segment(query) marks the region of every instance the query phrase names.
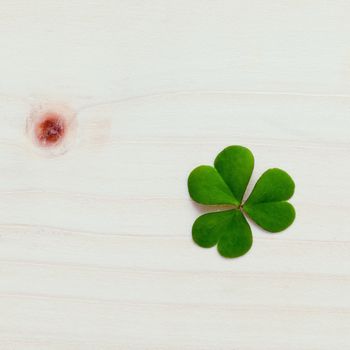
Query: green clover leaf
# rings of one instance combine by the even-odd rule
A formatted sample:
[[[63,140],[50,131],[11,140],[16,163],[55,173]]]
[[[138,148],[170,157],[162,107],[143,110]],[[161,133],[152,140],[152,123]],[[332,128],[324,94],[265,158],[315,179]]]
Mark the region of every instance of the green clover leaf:
[[[295,218],[295,211],[293,206],[287,202],[293,195],[295,186],[293,180],[285,171],[276,168],[267,170],[259,179],[248,199],[242,204],[243,197],[254,169],[254,157],[250,150],[241,146],[229,146],[219,153],[214,162],[214,167],[205,165],[199,166],[192,171],[188,179],[188,188],[191,198],[198,203],[209,205],[228,205],[233,207],[229,210],[208,213],[197,218],[192,227],[192,236],[194,241],[203,248],[209,248],[217,245],[218,252],[224,257],[231,258],[242,256],[251,248],[253,239],[251,230],[244,213],[263,229],[270,232],[279,232],[290,226]]]

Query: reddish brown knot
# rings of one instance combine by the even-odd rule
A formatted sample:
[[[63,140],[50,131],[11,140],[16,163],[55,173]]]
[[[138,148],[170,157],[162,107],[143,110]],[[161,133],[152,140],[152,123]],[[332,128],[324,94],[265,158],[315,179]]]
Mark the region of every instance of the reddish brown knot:
[[[35,132],[39,143],[46,146],[51,146],[56,144],[64,138],[65,130],[66,128],[65,121],[62,117],[57,114],[50,113],[44,116],[42,121],[41,121],[36,125]]]
[[[27,132],[29,137],[36,149],[45,155],[53,156],[62,154],[68,151],[70,147],[75,140],[77,129],[77,122],[76,113],[68,106],[60,104],[51,104],[53,103],[36,106],[31,112],[27,121]]]

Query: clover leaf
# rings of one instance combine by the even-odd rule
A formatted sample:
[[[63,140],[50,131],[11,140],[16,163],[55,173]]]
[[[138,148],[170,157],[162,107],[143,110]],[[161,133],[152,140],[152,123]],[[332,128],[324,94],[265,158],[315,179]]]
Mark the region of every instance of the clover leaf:
[[[285,171],[276,168],[268,170],[260,177],[247,200],[243,204],[243,197],[254,169],[254,157],[250,150],[241,146],[229,146],[219,153],[214,162],[214,166],[201,165],[191,172],[188,179],[188,188],[191,198],[198,203],[208,205],[226,205],[231,206],[230,210],[211,212],[200,216],[194,223],[192,229],[193,240],[200,246],[204,248],[209,248],[217,245],[218,252],[224,257],[231,258],[242,256],[251,248],[253,240],[251,229],[244,215],[247,216],[263,229],[270,232],[279,232],[290,226],[295,218],[295,211],[293,206],[287,202],[293,195],[295,186],[293,180]]]

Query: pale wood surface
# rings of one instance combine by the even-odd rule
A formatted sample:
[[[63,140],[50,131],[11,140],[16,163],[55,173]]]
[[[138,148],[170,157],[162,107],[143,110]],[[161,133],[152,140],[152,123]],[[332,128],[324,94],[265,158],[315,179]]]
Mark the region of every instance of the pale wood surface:
[[[178,1],[112,0],[49,1],[1,0],[0,16],[0,350],[212,349],[237,350],[342,350],[350,348],[350,166],[350,3],[346,1],[238,1],[182,0]],[[280,235],[269,235],[254,227],[254,246],[247,256],[236,260],[223,260],[214,249],[204,250],[192,244],[190,233],[192,222],[205,209],[196,207],[188,198],[186,181],[189,171],[198,164],[210,164],[219,150],[230,144],[242,144],[251,148],[257,158],[253,181],[268,167],[278,166],[290,172],[298,186],[293,202],[297,210],[297,219],[292,228]],[[25,133],[25,123],[33,105],[47,101],[62,102],[78,110],[78,139],[65,155],[49,158],[36,154]]]

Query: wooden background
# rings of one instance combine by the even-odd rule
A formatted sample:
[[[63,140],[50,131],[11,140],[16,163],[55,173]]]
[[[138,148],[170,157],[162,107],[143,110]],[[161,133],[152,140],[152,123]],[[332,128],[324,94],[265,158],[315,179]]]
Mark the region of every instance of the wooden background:
[[[350,347],[350,2],[343,0],[247,0],[103,0],[60,1],[56,0],[1,0],[0,8],[0,350],[101,350],[138,349],[220,350],[344,350]],[[276,166],[287,170],[295,179],[298,188],[292,201],[297,211],[297,220],[291,228],[279,235],[270,235],[253,226],[254,244],[249,254],[237,260],[225,260],[213,249],[203,250],[192,243],[190,232],[193,221],[203,210],[189,200],[186,183],[189,170],[200,164],[210,164],[221,149],[230,144],[243,144],[253,150],[256,160],[253,183],[265,169]],[[78,137],[66,154],[56,157],[46,157],[36,152],[25,132],[26,121],[33,106],[49,102],[68,104],[78,112]]]

